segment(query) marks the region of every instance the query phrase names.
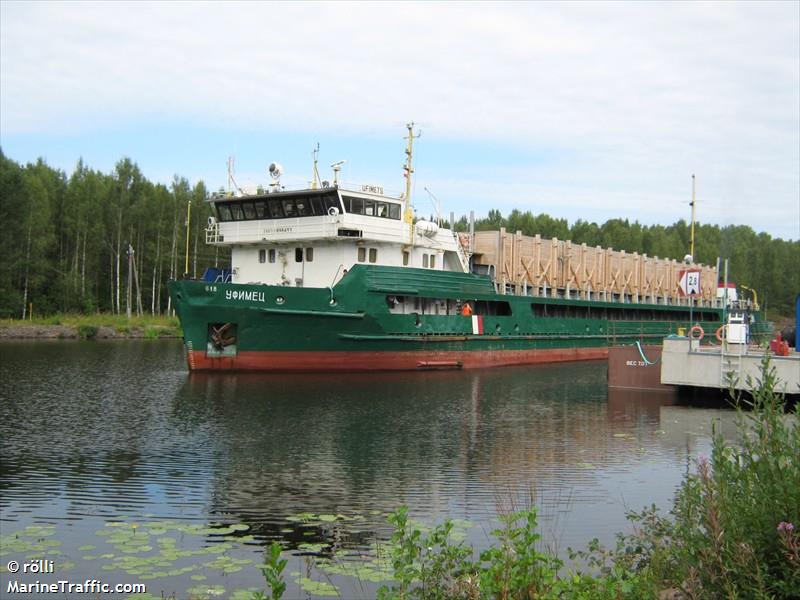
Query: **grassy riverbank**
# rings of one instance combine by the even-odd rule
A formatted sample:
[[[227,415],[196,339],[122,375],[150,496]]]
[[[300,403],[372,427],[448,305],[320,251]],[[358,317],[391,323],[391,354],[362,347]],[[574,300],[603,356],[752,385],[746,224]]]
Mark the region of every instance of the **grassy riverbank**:
[[[183,336],[177,319],[173,317],[157,317],[149,316],[133,317],[129,320],[124,315],[102,314],[57,314],[45,317],[35,317],[31,320],[6,319],[0,320],[0,339],[144,339],[175,338]]]

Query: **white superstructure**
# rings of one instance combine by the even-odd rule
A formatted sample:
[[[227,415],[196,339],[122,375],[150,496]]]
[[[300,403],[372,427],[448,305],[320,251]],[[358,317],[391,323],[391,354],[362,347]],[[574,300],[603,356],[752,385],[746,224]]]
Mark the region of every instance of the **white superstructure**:
[[[326,188],[275,192],[249,196],[212,198],[218,216],[210,221],[206,234],[208,244],[232,246],[232,282],[307,287],[325,287],[334,285],[353,265],[361,263],[464,272],[469,271],[469,261],[456,233],[429,221],[418,221],[412,225],[404,214],[404,199],[367,191],[346,189],[337,186]]]

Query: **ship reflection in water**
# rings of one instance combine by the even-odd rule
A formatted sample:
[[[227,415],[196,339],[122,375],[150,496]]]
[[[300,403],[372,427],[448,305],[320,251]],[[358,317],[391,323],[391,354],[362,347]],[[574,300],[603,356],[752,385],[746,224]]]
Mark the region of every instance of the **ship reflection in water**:
[[[473,530],[470,541],[479,546],[486,541],[491,521],[498,511],[527,506],[534,497],[549,541],[561,548],[582,546],[594,536],[611,541],[614,532],[626,528],[625,511],[654,503],[667,507],[674,491],[698,454],[710,452],[711,420],[732,422],[731,412],[685,408],[669,395],[606,390],[606,362],[595,362],[462,372],[342,375],[191,374],[176,398],[174,415],[212,428],[215,448],[226,464],[213,473],[213,513],[248,522],[264,534],[301,539],[302,531],[287,532],[285,516],[298,513],[367,515],[371,533],[385,525],[385,514],[401,504],[409,505],[413,515],[426,521],[460,518],[484,525]]]
[[[386,533],[386,513],[405,503],[414,517],[430,523],[456,517],[475,523],[468,533],[469,542],[484,547],[498,509],[526,505],[534,495],[547,540],[563,552],[568,546],[582,547],[595,536],[609,543],[626,526],[625,511],[654,503],[667,508],[673,493],[697,455],[710,453],[711,420],[723,420],[723,432],[731,433],[732,412],[678,406],[672,397],[622,392],[607,396],[605,361],[459,372],[342,375],[186,374],[180,344],[167,342],[81,343],[4,344],[0,412],[3,459],[0,468],[0,507],[6,527],[40,521],[69,523],[74,536],[114,519],[180,519],[186,521],[248,523],[257,540],[279,537],[292,541],[311,537],[287,517],[301,513],[359,516],[359,526],[349,533],[355,546]],[[311,535],[323,538],[329,531],[321,527]]]

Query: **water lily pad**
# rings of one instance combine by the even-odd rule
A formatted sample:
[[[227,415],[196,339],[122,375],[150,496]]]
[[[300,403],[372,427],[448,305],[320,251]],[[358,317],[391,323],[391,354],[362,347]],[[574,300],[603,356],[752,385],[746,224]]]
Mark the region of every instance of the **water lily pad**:
[[[468,529],[475,527],[475,523],[472,521],[464,519],[454,519],[450,522],[452,522],[453,526],[457,528]]]
[[[189,578],[195,581],[203,581],[207,579],[207,576],[199,574],[195,574]]]
[[[259,591],[257,588],[249,588],[251,589],[236,590],[233,594],[229,596],[229,600],[251,600],[256,592]]]
[[[316,520],[316,515],[312,513],[298,513],[298,514],[287,516],[286,520],[294,522],[310,522]]]
[[[307,577],[302,577],[297,580],[297,582],[303,590],[312,595],[325,596],[338,595],[338,589],[333,585],[327,582],[313,580]]]
[[[186,590],[191,598],[196,598],[200,599],[213,598],[221,596],[225,593],[225,587],[218,585],[209,586],[207,585],[198,585]]]

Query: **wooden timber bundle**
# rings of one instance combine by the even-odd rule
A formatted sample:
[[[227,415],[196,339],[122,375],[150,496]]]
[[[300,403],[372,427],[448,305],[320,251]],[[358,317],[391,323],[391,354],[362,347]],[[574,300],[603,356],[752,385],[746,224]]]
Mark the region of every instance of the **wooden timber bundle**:
[[[525,236],[519,231],[512,235],[502,227],[499,231],[475,231],[473,246],[473,264],[491,268],[501,291],[510,293],[579,299],[659,304],[687,304],[688,299],[680,295],[680,273],[689,268],[700,270],[701,293],[695,303],[704,306],[712,306],[716,298],[717,268],[699,264],[688,265],[674,260],[579,244],[555,239],[543,239],[539,236]]]

